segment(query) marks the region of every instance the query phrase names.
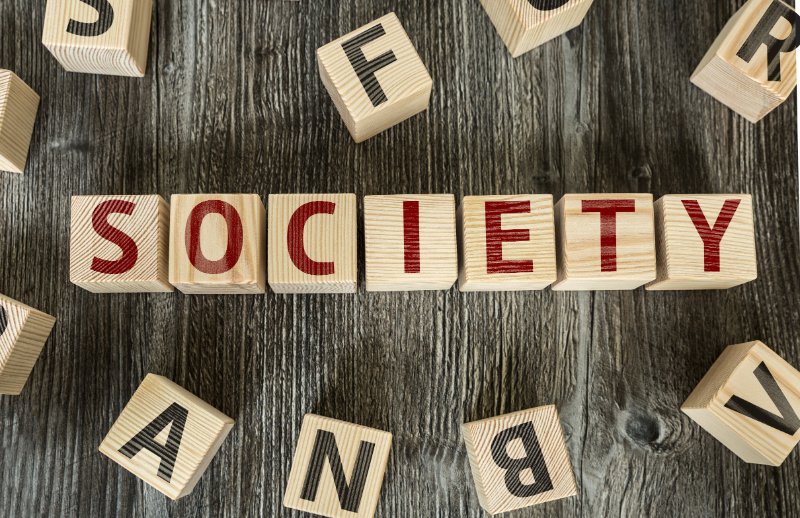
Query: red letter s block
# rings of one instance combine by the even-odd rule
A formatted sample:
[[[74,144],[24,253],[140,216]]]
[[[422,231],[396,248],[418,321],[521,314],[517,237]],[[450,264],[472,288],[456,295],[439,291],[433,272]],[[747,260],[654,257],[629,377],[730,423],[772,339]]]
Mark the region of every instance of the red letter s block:
[[[138,247],[132,238],[109,223],[107,218],[112,214],[119,214],[132,215],[136,205],[132,202],[121,200],[108,200],[99,204],[94,210],[92,216],[92,225],[97,234],[118,246],[122,251],[122,256],[118,259],[112,261],[94,257],[91,266],[92,271],[105,274],[120,274],[130,271],[136,264],[138,257]]]

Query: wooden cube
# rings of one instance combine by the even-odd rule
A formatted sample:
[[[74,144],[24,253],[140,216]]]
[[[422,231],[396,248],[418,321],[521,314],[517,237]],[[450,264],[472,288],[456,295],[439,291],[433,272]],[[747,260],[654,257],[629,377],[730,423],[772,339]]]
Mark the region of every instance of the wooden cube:
[[[287,195],[270,195],[268,200],[269,220],[268,243],[268,279],[270,287],[277,293],[355,293],[357,289],[357,205],[355,194],[291,194]]]
[[[266,286],[266,210],[260,198],[257,194],[193,194],[187,195],[173,195],[171,201],[169,282],[185,294],[264,294]]]
[[[355,141],[361,142],[427,109],[432,88],[432,79],[397,17],[393,12],[318,49],[317,58],[321,78],[335,105]]]
[[[91,292],[101,293],[172,292],[173,288],[168,281],[168,263],[169,207],[162,197],[155,195],[136,196],[73,196],[71,204],[70,269],[70,282]]]
[[[498,514],[576,495],[577,487],[556,406],[550,405],[465,424],[462,430],[467,449],[470,465],[480,504],[490,515]]]
[[[559,263],[557,283],[553,286],[553,290],[629,290],[637,288],[656,278],[656,262],[653,203],[651,194],[567,194],[556,205],[556,226],[558,230],[558,243]]]
[[[19,395],[25,385],[47,339],[57,319],[49,315],[0,294],[0,394],[9,395]]]
[[[757,279],[757,266],[751,195],[666,195],[655,203],[655,215],[657,234],[658,278],[647,286],[647,290],[681,290],[726,289]]]
[[[26,165],[29,152],[29,148],[40,99],[37,93],[33,91],[30,87],[15,74],[8,70],[0,69],[0,171],[23,173]]]
[[[453,195],[440,195],[365,196],[364,201],[364,214],[366,269],[366,291],[376,291],[448,290],[452,286],[458,276],[458,265],[456,231],[455,199]]]
[[[578,26],[583,21],[594,0],[480,0],[503,41],[507,46],[513,57],[517,57]]]
[[[67,71],[107,75],[139,77],[144,75],[146,70],[151,22],[152,0],[48,0],[45,15],[42,43]]]
[[[749,0],[727,23],[692,75],[691,82],[754,124],[779,106],[791,95],[797,84],[796,53],[797,42],[795,36],[800,20],[796,12],[787,4],[778,0]]]
[[[800,373],[782,358],[760,341],[756,341],[727,347],[680,409],[743,460],[749,463],[780,466],[800,440]]]
[[[173,500],[178,499],[191,493],[233,426],[235,421],[165,377],[148,374],[120,415],[99,447],[100,452],[145,482]]]
[[[544,289],[555,281],[557,269],[556,264],[553,200],[551,195],[518,195],[514,196],[469,196],[464,198],[459,209],[459,230],[462,262],[459,274],[459,290],[464,291],[493,291],[538,290]]]
[[[304,418],[293,460],[283,506],[327,517],[372,517],[376,510],[391,447],[392,435],[387,432],[315,415],[307,414]]]

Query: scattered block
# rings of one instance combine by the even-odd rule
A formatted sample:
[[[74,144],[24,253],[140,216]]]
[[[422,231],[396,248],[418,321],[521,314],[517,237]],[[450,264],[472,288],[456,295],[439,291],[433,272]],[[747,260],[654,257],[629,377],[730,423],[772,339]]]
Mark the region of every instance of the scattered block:
[[[232,419],[168,379],[152,374],[148,374],[120,415],[99,447],[99,451],[130,472],[171,499],[176,500],[191,493],[200,478],[221,446],[234,424]]]
[[[800,41],[797,36],[800,19],[792,7],[778,0],[749,0],[727,23],[692,75],[691,82],[751,122],[757,122],[784,102],[794,90],[797,82],[796,59],[796,49]]]
[[[35,363],[57,319],[51,316],[0,294],[0,394],[9,395],[19,395],[27,381]]]
[[[348,129],[356,142],[361,142],[427,109],[432,88],[432,79],[397,17],[393,12],[318,49],[317,59],[321,77]]]
[[[357,289],[357,203],[355,194],[282,194],[269,196],[268,267],[269,286],[277,293],[355,293]]]
[[[647,290],[681,290],[726,289],[757,279],[757,266],[751,195],[666,195],[655,203],[655,217],[657,233],[658,278],[647,286]]]
[[[171,199],[169,282],[185,294],[263,294],[266,288],[266,210],[259,196],[254,194],[192,194],[186,195],[173,195]]]
[[[67,71],[107,75],[142,77],[146,70],[151,22],[152,0],[48,0],[45,15],[42,43]]]
[[[632,290],[656,279],[656,262],[653,202],[651,194],[567,194],[556,205],[556,225],[558,232],[559,269],[557,283],[553,286],[553,290]]]
[[[0,69],[0,171],[23,173],[26,165],[29,152],[29,148],[40,99],[37,93],[33,91],[30,87],[15,74],[8,70]]]
[[[386,432],[328,418],[307,414],[304,418],[293,460],[284,500],[285,507],[328,517],[372,517],[376,510],[391,447],[392,435]]]
[[[782,358],[760,341],[756,341],[727,347],[683,405],[681,410],[743,460],[749,463],[780,466],[800,440],[800,373]]]
[[[576,495],[577,487],[556,406],[550,405],[465,424],[462,428],[474,481],[477,489],[480,505],[491,515],[506,512]]]
[[[551,195],[521,195],[517,196],[469,196],[464,198],[459,209],[459,229],[462,263],[459,275],[459,290],[464,291],[489,291],[542,290],[556,280],[557,269],[556,264],[553,200]]]

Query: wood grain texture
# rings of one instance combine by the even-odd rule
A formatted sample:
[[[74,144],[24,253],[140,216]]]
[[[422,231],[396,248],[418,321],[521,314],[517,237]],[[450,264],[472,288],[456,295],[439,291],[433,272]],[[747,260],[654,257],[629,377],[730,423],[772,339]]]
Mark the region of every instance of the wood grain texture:
[[[281,505],[303,416],[310,412],[392,432],[394,439],[377,516],[482,517],[459,427],[464,423],[550,403],[557,404],[581,495],[519,511],[513,517],[598,516],[752,517],[800,515],[800,461],[796,450],[779,469],[746,464],[678,410],[726,346],[759,337],[792,365],[800,365],[800,237],[798,233],[796,100],[794,96],[754,127],[688,82],[692,70],[740,4],[733,1],[597,0],[582,26],[515,60],[511,57],[478,2],[411,0],[193,2],[182,0],[155,3],[147,75],[139,80],[65,73],[40,44],[43,2],[0,1],[0,61],[43,96],[25,175],[0,175],[0,292],[57,316],[59,320],[20,397],[0,397],[0,498],[7,514],[18,516],[128,516],[133,517],[304,516]],[[71,195],[185,193],[189,192],[255,192],[345,192],[370,194],[453,193],[459,201],[465,195],[546,193],[558,200],[565,192],[724,193],[752,193],[760,277],[752,283],[721,292],[553,292],[486,293],[434,292],[366,294],[361,273],[358,295],[185,296],[174,294],[93,295],[69,283],[69,208]],[[98,446],[147,372],[163,374],[238,422],[192,494],[174,503],[99,454]],[[318,77],[315,49],[395,9],[435,81],[430,110],[360,145],[354,144]]]
[[[19,78],[16,74],[9,70],[0,69],[0,172],[5,171],[17,173],[23,173],[26,166],[31,138],[40,100],[39,95]]]
[[[19,395],[23,389],[36,362],[55,323],[55,318],[51,316],[10,298],[0,295],[0,395]]]

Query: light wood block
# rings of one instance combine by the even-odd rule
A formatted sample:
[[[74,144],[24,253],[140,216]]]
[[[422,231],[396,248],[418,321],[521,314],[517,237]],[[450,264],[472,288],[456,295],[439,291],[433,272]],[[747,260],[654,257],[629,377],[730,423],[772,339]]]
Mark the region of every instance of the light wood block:
[[[656,261],[653,202],[651,194],[567,194],[556,205],[556,221],[559,259],[558,280],[552,289],[561,291],[574,290],[632,290],[656,279]]]
[[[307,414],[304,418],[292,464],[284,500],[285,507],[328,517],[340,518],[357,517],[371,517],[375,514],[391,447],[392,437],[391,433],[328,418]]]
[[[266,209],[257,194],[190,194],[186,195],[173,195],[171,199],[169,282],[185,294],[264,294],[266,287]]]
[[[481,506],[490,514],[498,514],[576,495],[577,487],[556,406],[550,405],[465,424],[462,429],[471,469]]]
[[[461,266],[459,274],[459,289],[464,292],[475,291],[507,291],[544,289],[555,281],[557,269],[556,262],[553,200],[551,195],[517,195],[513,196],[468,196],[463,199],[458,216],[461,254]]]
[[[680,409],[708,432],[747,463],[780,466],[800,440],[800,372],[760,341],[756,341],[727,347]]]
[[[0,294],[0,394],[9,395],[19,395],[26,383],[56,320],[51,316]]]
[[[647,290],[685,290],[726,289],[757,279],[757,265],[751,196],[739,194],[721,194],[717,195],[666,195],[655,203],[655,215],[657,235],[658,278],[647,286]]]
[[[235,421],[165,377],[148,374],[120,415],[99,447],[100,452],[145,482],[173,500],[178,499],[191,493],[230,431]]]
[[[366,270],[366,291],[397,291],[446,290],[451,288],[458,275],[458,259],[457,254],[455,200],[454,195],[409,195],[365,196],[364,201],[364,215]]]
[[[152,0],[47,0],[42,43],[67,71],[94,74],[137,77],[143,77],[146,70],[151,22]]]
[[[269,218],[268,245],[268,280],[271,289],[277,293],[355,293],[357,289],[357,204],[355,194],[279,194],[269,196],[268,202]]]
[[[727,23],[692,75],[691,82],[751,122],[757,122],[780,105],[791,95],[797,84],[795,31],[800,23],[797,13],[786,3],[776,0],[749,0]]]
[[[0,69],[0,171],[23,173],[26,165],[29,152],[29,148],[40,99],[37,93],[33,91],[30,87],[15,74],[8,70]]]
[[[318,49],[317,60],[322,81],[355,141],[361,142],[427,109],[432,88],[432,79],[396,15],[391,13]]]
[[[158,195],[136,196],[73,196],[71,202],[70,281],[78,286],[94,293],[170,292],[174,290],[168,281],[169,205]]]

